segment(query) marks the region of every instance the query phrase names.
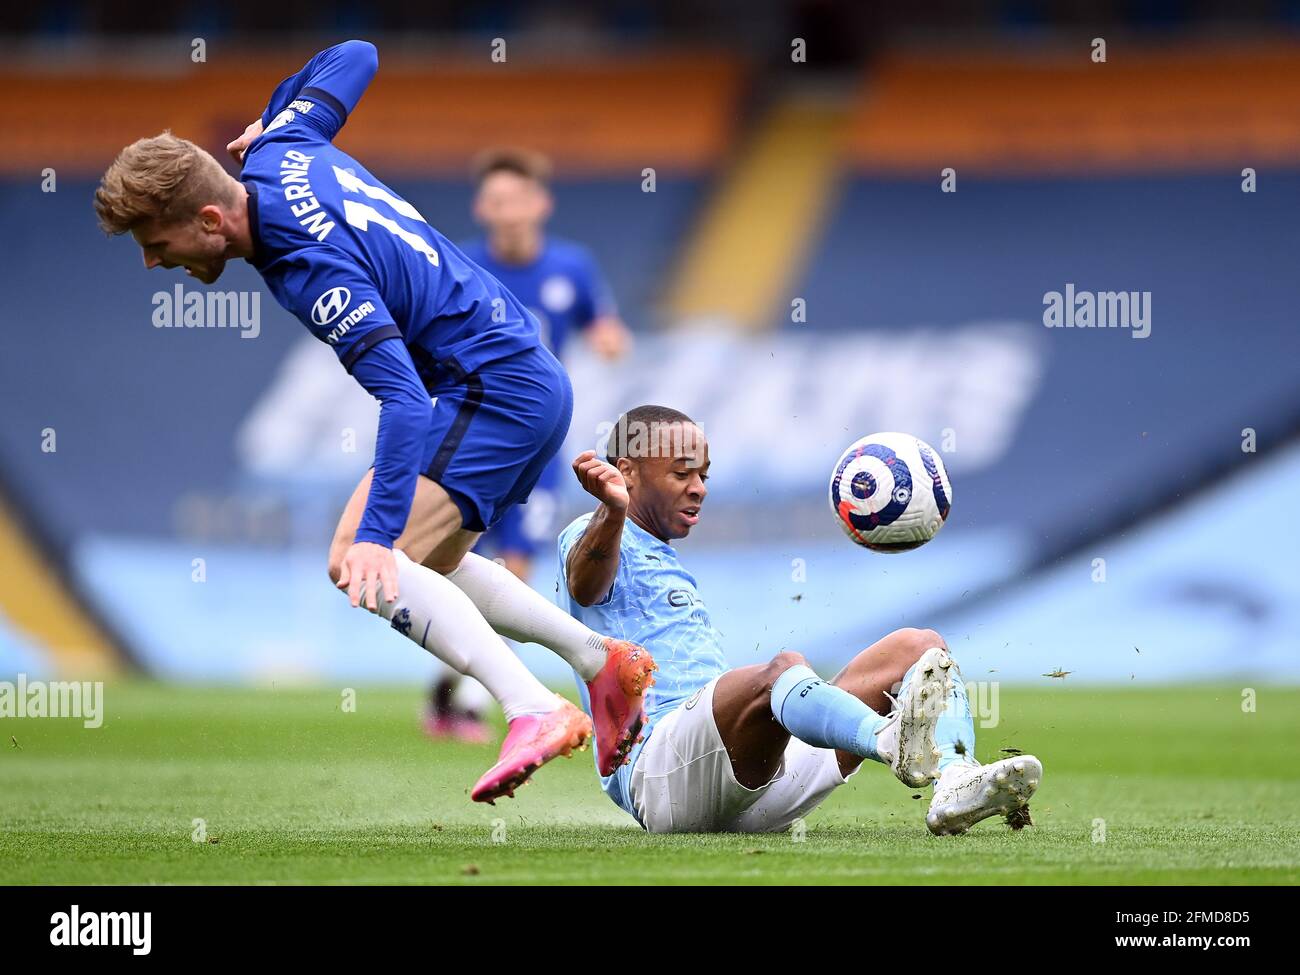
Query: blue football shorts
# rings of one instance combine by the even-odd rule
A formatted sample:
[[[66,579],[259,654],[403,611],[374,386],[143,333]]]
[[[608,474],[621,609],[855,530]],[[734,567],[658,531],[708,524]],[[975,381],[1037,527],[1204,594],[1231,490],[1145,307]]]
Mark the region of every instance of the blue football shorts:
[[[474,373],[437,380],[429,390],[433,402],[433,420],[426,440],[422,473],[443,487],[461,510],[463,528],[481,533],[497,523],[512,507],[526,500],[565,439],[572,416],[573,396],[568,374],[552,353],[541,345],[486,364]]]

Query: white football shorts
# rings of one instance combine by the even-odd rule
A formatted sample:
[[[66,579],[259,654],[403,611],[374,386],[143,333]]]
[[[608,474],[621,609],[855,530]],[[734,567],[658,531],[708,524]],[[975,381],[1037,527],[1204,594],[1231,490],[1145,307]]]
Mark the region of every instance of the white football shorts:
[[[713,695],[718,677],[657,723],[649,740],[644,744],[630,778],[630,796],[639,820],[649,832],[782,832],[811,811],[847,779],[840,772],[834,749],[818,748],[792,737],[785,751],[781,766],[771,781],[758,789],[748,789],[737,782],[713,715]]]

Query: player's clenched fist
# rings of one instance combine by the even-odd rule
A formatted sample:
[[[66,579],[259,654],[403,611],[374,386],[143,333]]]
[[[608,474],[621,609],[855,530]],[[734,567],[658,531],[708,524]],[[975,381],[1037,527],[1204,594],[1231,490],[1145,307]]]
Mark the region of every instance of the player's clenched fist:
[[[337,587],[346,591],[353,607],[359,606],[363,592],[366,608],[373,613],[378,611],[377,593],[381,587],[386,602],[393,602],[398,596],[396,563],[391,549],[372,542],[356,542],[349,548],[342,561]]]
[[[587,492],[609,507],[625,511],[629,502],[629,493],[625,480],[617,468],[598,458],[594,450],[587,450],[580,454],[574,461],[572,466],[578,481]]]

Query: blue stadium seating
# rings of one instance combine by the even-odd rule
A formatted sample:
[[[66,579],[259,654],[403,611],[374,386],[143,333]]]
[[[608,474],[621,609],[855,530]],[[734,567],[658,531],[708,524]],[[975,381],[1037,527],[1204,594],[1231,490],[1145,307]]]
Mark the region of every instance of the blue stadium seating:
[[[1029,525],[1045,551],[1060,550],[1076,538],[1110,530],[1142,511],[1195,486],[1207,473],[1242,462],[1242,429],[1254,428],[1262,444],[1276,443],[1300,423],[1300,384],[1296,380],[1294,262],[1298,240],[1294,214],[1300,206],[1300,172],[1261,173],[1258,193],[1242,193],[1239,173],[1101,179],[959,179],[957,193],[940,193],[939,178],[924,181],[849,179],[797,294],[808,300],[809,325],[784,325],[788,329],[905,331],[921,326],[945,329],[982,318],[1018,322],[1044,353],[1046,370],[1008,453],[996,466],[964,478],[959,490],[962,517],[983,524],[1013,519]],[[1148,339],[1135,339],[1125,330],[1045,329],[1043,296],[1070,283],[1089,291],[1131,290],[1152,292],[1152,329]],[[862,382],[878,381],[864,362]]]
[[[709,386],[704,399],[718,415],[742,394],[761,404],[780,352],[794,362],[866,335],[923,348],[981,322],[1002,323],[1035,357],[1009,439],[987,463],[959,471],[953,520],[937,543],[898,559],[870,556],[837,537],[825,508],[822,466],[801,463],[778,482],[755,482],[753,458],[719,443],[714,511],[768,506],[733,523],[740,528],[685,544],[737,664],[788,646],[832,662],[898,624],[942,625],[959,652],[1006,649],[1003,675],[1030,678],[1058,664],[1100,680],[1128,679],[1128,657],[1085,623],[1101,616],[1170,657],[1188,645],[1187,677],[1229,673],[1243,660],[1251,671],[1295,675],[1277,649],[1290,598],[1278,569],[1294,546],[1284,491],[1266,457],[1242,452],[1242,429],[1252,427],[1265,454],[1297,428],[1293,275],[1300,173],[1262,173],[1259,194],[1242,194],[1234,174],[1110,180],[964,180],[951,196],[930,182],[849,180],[797,293],[808,300],[809,322],[730,350],[705,375],[673,381]],[[0,271],[18,338],[0,358],[7,419],[0,427],[0,462],[17,503],[55,545],[97,607],[154,672],[185,679],[285,676],[407,679],[426,672],[427,660],[338,599],[323,580],[323,529],[353,484],[313,473],[260,482],[243,467],[236,434],[306,331],[263,295],[261,334],[249,341],[230,331],[153,328],[151,295],[186,280],[177,273],[143,273],[137,248],[95,233],[88,183],[63,183],[56,194],[11,182],[0,184],[0,213],[22,234]],[[661,179],[657,195],[641,194],[634,180],[559,184],[556,232],[589,242],[599,254],[634,326],[654,320],[653,302],[701,195],[699,181]],[[1056,330],[1042,327],[1043,294],[1071,282],[1080,289],[1152,291],[1152,336],[1137,341],[1125,330]],[[293,515],[277,531],[188,534],[178,525],[183,502],[197,493],[223,502],[247,495]],[[431,181],[397,186],[454,238],[471,234],[466,185]],[[770,444],[801,437],[838,442],[868,431],[872,417],[846,413],[840,429],[803,431],[795,409],[720,422],[719,435],[770,421]],[[1127,535],[1115,531],[1217,481],[1231,468],[1244,468],[1245,479]],[[868,357],[838,363],[842,382],[870,387],[887,381]],[[1226,653],[1233,618],[1254,613],[1245,632],[1259,653],[1236,660]],[[1107,589],[1080,580],[1102,539],[1112,574]],[[19,641],[0,636],[0,672],[34,663]],[[256,273],[237,263],[220,286],[261,291]],[[962,415],[913,431],[937,442],[945,425],[964,435]],[[795,508],[817,509],[817,531],[792,530]],[[678,340],[694,355],[696,338],[643,340],[647,357]],[[1034,634],[1049,631],[1067,621],[1046,658]],[[542,558],[535,582],[549,591],[554,566]],[[642,357],[624,367],[645,379],[656,363]],[[1235,583],[1208,566],[1225,551]],[[205,583],[191,582],[192,558],[205,558]],[[791,582],[793,559],[805,560],[807,581]],[[1024,572],[1064,557],[1060,567],[1028,579]],[[40,449],[45,429],[56,431],[57,451]]]
[[[305,329],[262,293],[260,335],[247,341],[234,331],[159,329],[151,325],[152,295],[182,282],[187,292],[201,287],[178,271],[144,273],[138,248],[129,240],[107,241],[96,229],[90,202],[94,184],[64,181],[56,193],[45,194],[33,183],[0,182],[0,213],[21,232],[0,270],[12,322],[23,322],[21,343],[0,357],[0,387],[6,391],[6,421],[0,428],[0,457],[20,505],[39,519],[45,532],[65,551],[76,537],[88,531],[168,534],[174,529],[177,503],[189,492],[222,492],[235,486],[238,467],[234,439],[237,426]],[[555,231],[589,243],[599,254],[629,322],[636,328],[651,320],[655,283],[672,258],[700,189],[696,179],[662,178],[655,194],[641,194],[637,177],[558,185]],[[464,183],[397,184],[452,239],[475,232],[468,212],[470,192]],[[261,291],[261,279],[245,262],[232,262],[216,288]],[[42,430],[55,430],[57,451],[41,453]]]

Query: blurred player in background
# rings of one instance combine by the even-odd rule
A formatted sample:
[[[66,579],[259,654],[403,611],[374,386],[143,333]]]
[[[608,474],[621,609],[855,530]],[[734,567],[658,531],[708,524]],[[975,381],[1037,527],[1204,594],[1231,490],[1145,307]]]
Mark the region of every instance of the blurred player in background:
[[[523,149],[496,149],[483,153],[472,168],[476,191],[473,207],[474,218],[484,229],[484,236],[461,246],[467,257],[502,283],[539,320],[542,340],[561,361],[570,339],[580,333],[597,356],[610,362],[625,355],[632,339],[619,314],[612,294],[591,252],[582,245],[544,232],[555,206],[550,190],[551,164],[543,155]],[[564,472],[562,463],[551,461],[525,504],[514,506],[480,538],[475,551],[498,560],[521,580],[528,582],[539,545],[553,543],[557,485]],[[482,716],[492,700],[481,684],[443,666],[431,689],[424,729],[433,738],[449,737],[472,743],[490,741],[493,732]]]
[[[127,145],[106,172],[93,201],[101,226],[111,234],[132,233],[148,267],[181,268],[205,285],[217,281],[229,259],[249,260],[278,301],[336,353],[342,366],[381,403],[374,466],[362,479],[340,518],[329,552],[328,575],[352,602],[385,619],[393,629],[458,670],[480,679],[504,708],[510,727],[497,763],[482,776],[470,794],[478,802],[512,795],[541,765],[586,743],[594,722],[531,675],[501,638],[542,643],[591,679],[591,694],[601,700],[595,725],[599,763],[611,771],[624,759],[643,722],[642,693],[653,665],[644,650],[591,632],[495,563],[470,551],[480,534],[529,493],[567,434],[573,404],[569,379],[557,359],[541,342],[535,316],[361,164],[332,144],[379,68],[375,45],[354,39],[322,51],[276,88],[260,117],[226,147],[243,168],[236,180],[205,150],[168,132]]]
[[[1043,768],[1034,756],[1022,755],[981,766],[974,758],[974,724],[960,671],[937,632],[913,628],[896,630],[862,651],[830,682],[822,681],[798,652],[783,651],[765,663],[730,669],[701,594],[670,543],[688,535],[700,518],[710,466],[708,442],[688,416],[663,406],[642,406],[626,412],[614,426],[605,460],[586,450],[572,464],[582,487],[600,503],[593,513],[576,518],[559,536],[559,597],[575,617],[605,632],[653,641],[661,673],[648,698],[645,737],[614,775],[601,777],[605,792],[649,832],[781,832],[817,806],[868,759],[886,765],[909,788],[936,783],[925,822],[935,835],[960,833],[981,820],[1001,814],[1017,827],[1028,823],[1028,800],[1039,784]]]

